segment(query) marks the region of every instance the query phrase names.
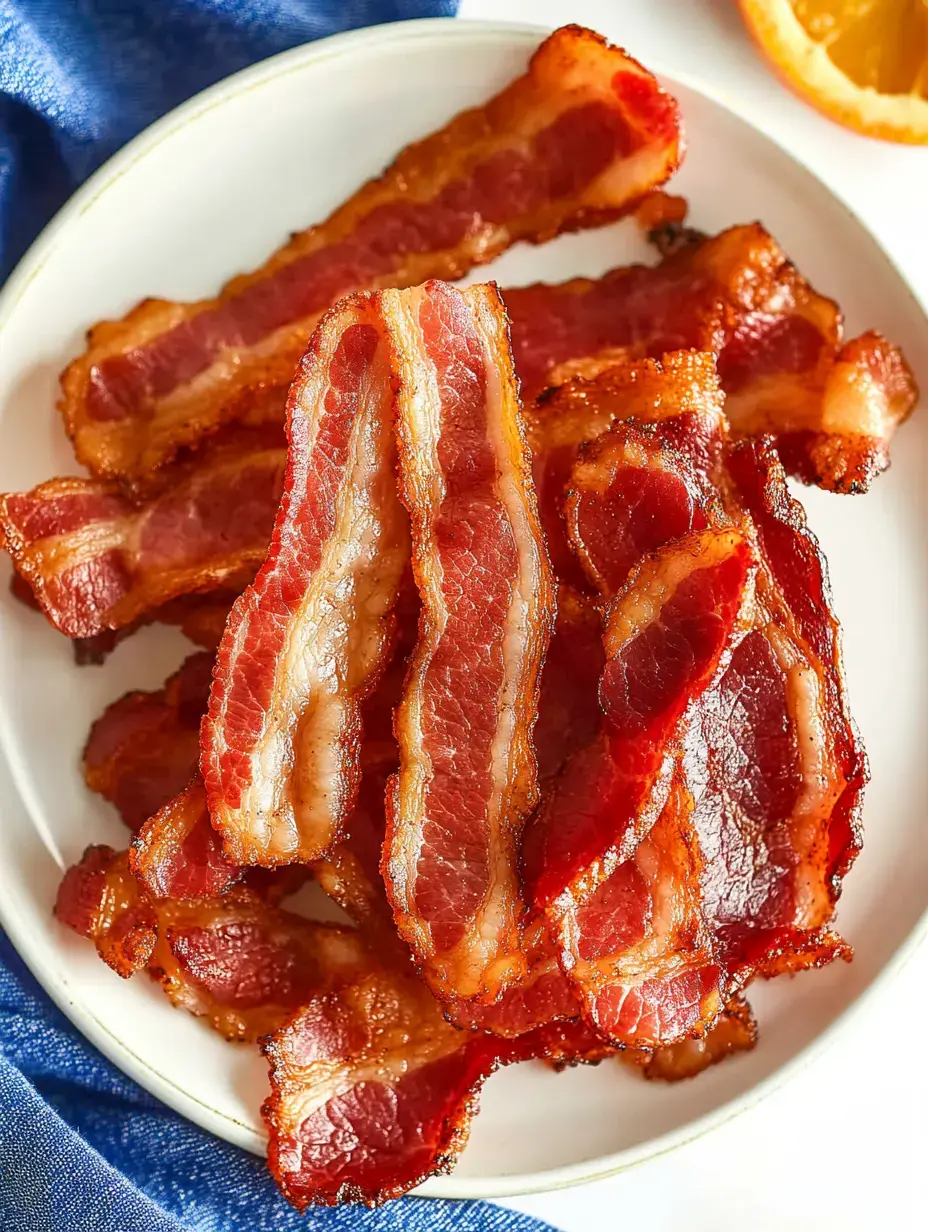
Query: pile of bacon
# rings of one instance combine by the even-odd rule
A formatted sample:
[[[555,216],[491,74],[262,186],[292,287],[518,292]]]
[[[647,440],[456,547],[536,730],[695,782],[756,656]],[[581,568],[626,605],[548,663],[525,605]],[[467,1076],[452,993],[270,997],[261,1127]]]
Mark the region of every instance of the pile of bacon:
[[[63,879],[55,911],[123,978],[145,969],[173,1000],[233,1040],[259,1041],[271,1071],[265,1107],[271,1169],[293,1204],[383,1201],[450,1167],[463,1147],[480,1083],[499,1065],[537,1057],[559,1066],[624,1054],[652,1078],[679,1079],[754,1043],[755,1025],[743,993],[749,982],[851,956],[831,925],[842,879],[857,854],[867,761],[849,714],[825,564],[785,474],[840,492],[861,492],[888,463],[888,440],[917,397],[900,352],[873,332],[844,343],[837,305],[814,292],[758,223],[706,237],[682,226],[683,203],[656,193],[683,156],[677,106],[645,69],[592,33],[570,26],[551,35],[504,93],[405,151],[383,176],[213,300],[186,304],[147,300],[121,321],[99,324],[63,377],[63,419],[90,478],[60,478],[0,499],[1,532],[25,596],[90,659],[146,621],[177,622],[201,647],[157,693],[130,692],[96,721],[83,754],[87,785],[113,803],[134,834],[127,851],[92,846]],[[650,231],[661,260],[555,286],[453,288],[453,280],[512,245],[607,222],[635,209]],[[348,913],[352,926],[313,921],[280,906],[310,876]]]

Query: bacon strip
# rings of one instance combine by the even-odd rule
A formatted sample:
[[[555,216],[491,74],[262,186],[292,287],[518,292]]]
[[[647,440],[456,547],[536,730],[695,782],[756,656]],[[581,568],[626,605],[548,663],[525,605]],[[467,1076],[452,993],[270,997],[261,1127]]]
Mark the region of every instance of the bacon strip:
[[[143,824],[129,851],[129,866],[136,878],[154,898],[179,900],[219,896],[241,879],[243,870],[224,858],[220,839],[211,823],[202,781],[197,776],[185,789],[177,794]]]
[[[860,845],[857,819],[867,766],[846,708],[835,619],[831,613],[823,561],[800,508],[786,492],[784,473],[769,442],[745,442],[725,451],[724,466],[700,445],[707,438],[689,422],[663,418],[648,427],[619,422],[583,452],[571,478],[571,536],[604,595],[622,575],[635,551],[692,524],[707,473],[713,473],[732,517],[751,513],[760,548],[756,603],[716,683],[696,699],[681,738],[683,759],[677,766],[679,804],[656,825],[630,858],[581,902],[564,961],[582,992],[590,1021],[615,1042],[660,1044],[709,1027],[721,1001],[756,974],[772,975],[848,956],[845,944],[828,930],[840,881]],[[671,374],[638,367],[643,391]],[[713,524],[726,516],[705,505]],[[687,449],[689,462],[666,441]]]
[[[561,232],[597,225],[619,216],[674,171],[682,154],[677,106],[640,65],[590,31],[569,25],[550,36],[535,52],[526,73],[484,106],[461,114],[444,129],[406,149],[384,175],[364,186],[325,222],[297,235],[256,272],[232,280],[216,299],[187,304],[147,299],[120,322],[105,322],[90,332],[89,349],[62,374],[62,411],[79,460],[101,476],[142,476],[226,421],[248,414],[254,390],[285,389],[316,321],[337,299],[356,290],[411,286],[429,278],[457,278],[519,241],[542,242]]]
[[[270,1133],[269,1164],[289,1202],[298,1207],[356,1202],[376,1203],[408,1191],[430,1175],[449,1170],[465,1143],[480,1084],[499,1062],[499,1045],[488,1037],[468,1037],[446,1024],[432,995],[417,980],[370,967],[351,984],[313,999],[294,1019],[262,1045],[271,1065],[272,1094],[261,1109]]]
[[[449,1170],[464,1144],[481,1082],[501,1063],[542,1054],[556,1042],[530,1036],[516,1045],[459,1031],[445,1023],[438,1003],[411,972],[389,968],[352,930],[309,921],[270,905],[241,887],[219,898],[149,904],[127,871],[125,854],[94,847],[64,879],[55,911],[62,922],[95,939],[102,956],[126,977],[146,967],[175,1005],[206,1019],[229,1040],[253,1042],[260,1039],[271,1064],[272,1094],[262,1109],[270,1131],[269,1162],[287,1198],[297,1206],[359,1200],[374,1203],[403,1193],[433,1173]],[[582,1041],[565,1032],[559,1046],[563,1055],[574,1056]],[[145,922],[126,901],[126,885],[149,911]]]
[[[583,569],[584,550],[574,534],[573,544],[568,536],[562,509],[569,489],[580,485],[571,476],[583,445],[596,440],[614,423],[633,417],[652,423],[672,420],[678,440],[662,442],[681,447],[701,472],[709,473],[715,467],[723,438],[722,400],[713,356],[692,351],[680,351],[622,366],[612,366],[593,381],[572,381],[549,391],[527,412],[526,423],[533,459],[533,474],[542,521],[553,566],[559,578],[582,590],[589,586],[589,561]],[[600,507],[600,516],[613,516]]]
[[[642,558],[673,540],[707,528],[713,505],[718,506],[718,496],[682,453],[666,444],[656,424],[637,426],[621,422],[581,450],[580,459],[573,469],[565,501],[565,517],[572,546],[591,584],[602,596],[611,597],[622,587],[634,565]]]
[[[132,691],[111,704],[91,728],[83,755],[84,777],[88,787],[112,803],[133,832],[184,789],[196,773],[199,749],[199,724],[207,706],[214,655],[206,653],[191,655],[159,691]]]
[[[393,639],[392,610],[408,555],[408,537],[393,478],[391,365],[377,299],[358,297],[330,313],[316,330],[290,394],[288,409],[288,463],[283,496],[268,556],[254,583],[235,604],[220,646],[208,716],[203,726],[201,766],[213,822],[223,836],[226,853],[235,863],[273,865],[321,858],[336,839],[358,788],[359,706],[382,670]]]
[[[0,495],[0,541],[51,623],[69,638],[93,638],[108,630],[127,629],[154,616],[158,608],[176,597],[223,587],[238,591],[248,582],[265,555],[282,489],[285,453],[278,444],[269,445],[266,434],[251,433],[225,442],[181,469],[173,482],[142,505],[135,505],[110,483],[80,478],[52,479],[27,493]]]
[[[753,554],[742,534],[734,528],[708,530],[678,541],[642,561],[608,609],[605,641],[607,660],[598,691],[608,724],[596,741],[571,759],[542,810],[540,867],[534,889],[536,908],[546,911],[566,971],[582,997],[591,1023],[618,1044],[658,1045],[709,1024],[719,1011],[717,971],[702,921],[698,890],[701,854],[686,817],[686,792],[674,784],[676,752],[688,711],[720,669],[747,610],[753,574]],[[668,901],[664,891],[668,883],[678,888]],[[640,961],[643,953],[653,959],[651,969]]]
[[[866,757],[848,710],[842,669],[838,625],[831,608],[826,566],[799,504],[789,496],[782,467],[769,443],[743,441],[729,452],[726,463],[733,499],[752,516],[761,551],[754,627],[741,642],[717,685],[701,699],[685,748],[684,762],[694,798],[694,821],[707,857],[703,897],[727,965],[734,971],[771,975],[847,955],[847,945],[828,931],[842,880],[861,847],[860,809],[869,772]]]
[[[715,953],[715,937],[705,917],[701,892],[702,850],[691,816],[691,801],[684,777],[676,770],[662,814],[632,854],[575,907],[567,926],[565,965],[582,998],[588,1022],[609,1042],[654,1048],[706,1032],[717,1020],[728,986],[728,978]]]
[[[160,982],[172,1002],[196,1015],[209,1017],[212,1027],[230,1039],[253,1042],[277,1027],[315,992],[355,969],[362,950],[351,931],[336,925],[315,923],[272,905],[254,889],[240,886],[223,895],[182,900],[152,899],[129,871],[127,853],[99,846],[88,848],[80,862],[67,870],[59,889],[54,914],[64,924],[94,941],[100,957],[124,979],[145,969]],[[187,881],[197,875],[188,870]]]
[[[383,293],[398,353],[401,382],[398,408],[402,494],[413,524],[413,567],[423,604],[419,639],[396,725],[401,767],[391,796],[383,873],[400,933],[410,945],[430,986],[438,995],[491,1001],[523,968],[518,936],[521,905],[515,865],[520,828],[536,799],[536,771],[530,738],[537,711],[539,674],[553,615],[553,595],[530,478],[530,461],[523,435],[502,307],[497,290],[486,285],[463,292],[432,282],[415,291]]]
[[[814,292],[759,223],[691,242],[653,268],[637,266],[614,270],[598,280],[579,279],[560,285],[508,289],[504,296],[512,321],[512,348],[526,397],[535,398],[547,385],[572,379],[580,396],[584,380],[619,362],[685,347],[716,354],[732,430],[743,436],[774,432],[792,471],[805,481],[837,491],[862,492],[888,463],[888,444],[896,426],[913,410],[919,392],[899,350],[872,332],[841,346],[841,318],[836,304]]]

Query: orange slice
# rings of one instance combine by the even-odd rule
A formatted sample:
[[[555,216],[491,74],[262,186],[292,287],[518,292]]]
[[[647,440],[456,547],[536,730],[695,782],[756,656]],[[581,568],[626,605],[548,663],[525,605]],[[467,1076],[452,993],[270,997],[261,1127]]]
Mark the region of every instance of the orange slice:
[[[928,144],[928,0],[738,0],[748,29],[791,86],[827,116],[864,134],[898,142]]]

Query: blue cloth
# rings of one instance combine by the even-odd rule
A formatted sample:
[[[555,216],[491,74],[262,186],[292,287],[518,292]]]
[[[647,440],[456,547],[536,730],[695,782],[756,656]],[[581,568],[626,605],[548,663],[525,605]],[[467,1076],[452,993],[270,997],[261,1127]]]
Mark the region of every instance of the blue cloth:
[[[196,1129],[123,1076],[77,1033],[47,999],[0,932],[0,1229],[4,1232],[230,1232],[318,1228],[338,1232],[539,1232],[537,1221],[482,1203],[457,1203],[407,1199],[376,1212],[348,1209],[295,1214],[279,1195],[262,1162]],[[87,176],[137,132],[189,96],[254,61],[317,37],[378,22],[454,13],[454,0],[0,0],[0,282],[58,207]]]
[[[187,98],[245,66],[292,47],[341,31],[389,21],[454,14],[458,0],[0,0],[0,282],[4,280],[34,237],[80,183],[134,135]]]

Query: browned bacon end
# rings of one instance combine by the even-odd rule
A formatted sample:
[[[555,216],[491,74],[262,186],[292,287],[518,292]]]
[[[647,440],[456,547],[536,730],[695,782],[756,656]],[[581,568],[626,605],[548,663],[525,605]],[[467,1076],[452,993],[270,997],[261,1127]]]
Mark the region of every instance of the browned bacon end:
[[[82,478],[52,479],[29,492],[0,495],[0,540],[49,621],[69,638],[96,638],[110,630],[124,630],[157,617],[158,609],[181,596],[224,588],[237,592],[250,580],[265,554],[282,488],[285,454],[280,444],[268,445],[265,433],[244,433],[185,465],[150,498],[138,504],[122,495],[114,484]]]
[[[516,868],[520,831],[538,793],[531,732],[537,715],[539,677],[553,615],[553,594],[536,507],[503,309],[497,290],[487,285],[461,292],[442,283],[429,283],[416,291],[383,293],[399,364],[398,422],[401,487],[412,525],[414,573],[422,601],[419,636],[396,725],[401,766],[391,797],[383,873],[400,933],[411,946],[429,986],[441,997],[491,1001],[525,969],[520,942],[521,899]]]
[[[708,1068],[740,1053],[753,1050],[757,1042],[757,1023],[750,1006],[743,997],[737,996],[725,1007],[714,1026],[701,1038],[685,1040],[650,1051],[629,1049],[620,1054],[621,1059],[636,1069],[648,1080],[674,1082],[697,1076]]]
[[[275,392],[285,390],[317,319],[338,299],[353,291],[415,285],[429,278],[455,279],[519,241],[542,242],[561,232],[599,224],[619,216],[676,170],[682,151],[677,105],[638,63],[591,31],[570,25],[552,34],[534,53],[526,73],[483,106],[461,114],[444,129],[406,149],[382,177],[365,185],[325,222],[298,234],[257,271],[232,280],[216,299],[186,304],[147,299],[121,321],[101,323],[90,332],[87,351],[63,373],[61,409],[79,460],[99,475],[136,479],[231,420],[258,418],[263,403],[275,414]]]

